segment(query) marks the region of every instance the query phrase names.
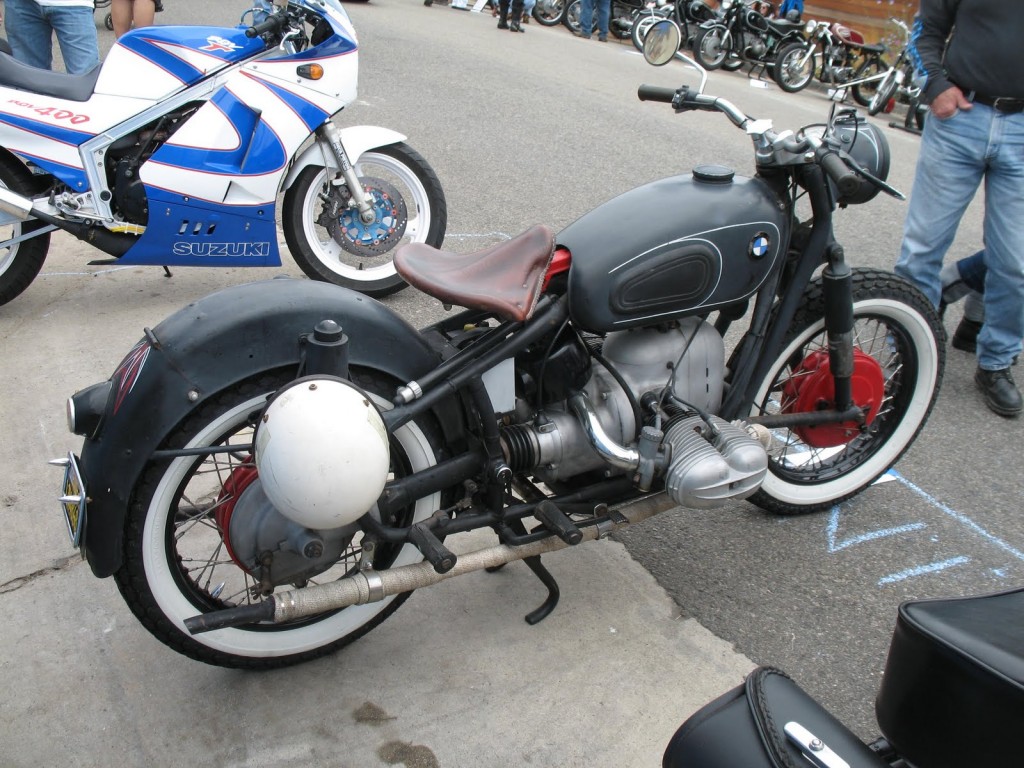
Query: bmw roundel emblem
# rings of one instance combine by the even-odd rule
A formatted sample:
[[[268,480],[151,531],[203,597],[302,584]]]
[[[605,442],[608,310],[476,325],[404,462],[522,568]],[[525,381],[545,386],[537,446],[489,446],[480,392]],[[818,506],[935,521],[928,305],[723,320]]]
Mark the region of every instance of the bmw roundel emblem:
[[[749,247],[749,254],[753,257],[759,259],[765,256],[769,252],[770,242],[767,233],[759,232],[751,241]]]

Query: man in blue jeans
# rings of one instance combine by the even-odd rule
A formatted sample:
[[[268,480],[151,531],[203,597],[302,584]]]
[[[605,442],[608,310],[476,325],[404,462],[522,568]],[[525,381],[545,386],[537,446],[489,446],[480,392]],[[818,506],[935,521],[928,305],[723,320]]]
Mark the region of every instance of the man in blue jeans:
[[[92,0],[5,0],[5,30],[15,59],[32,66],[47,70],[52,67],[52,35],[56,34],[66,71],[71,74],[82,74],[90,71],[99,64],[99,52]]]
[[[1001,0],[922,0],[912,35],[918,68],[924,75],[923,99],[933,113],[925,123],[901,252],[894,270],[917,284],[937,307],[940,301],[942,263],[963,214],[982,181],[985,188],[984,241],[986,274],[984,285],[985,322],[977,338],[978,367],[974,379],[990,409],[1005,417],[1019,416],[1023,400],[1009,370],[1013,360],[1021,351],[1024,331],[1024,79],[1012,75],[1024,69],[1024,50],[1019,43],[1024,27],[1024,3]]]
[[[579,16],[580,28],[578,32],[574,30],[572,34],[590,40],[594,22],[593,17],[596,9],[597,17],[598,38],[602,43],[607,41],[609,29],[611,0],[581,0]]]

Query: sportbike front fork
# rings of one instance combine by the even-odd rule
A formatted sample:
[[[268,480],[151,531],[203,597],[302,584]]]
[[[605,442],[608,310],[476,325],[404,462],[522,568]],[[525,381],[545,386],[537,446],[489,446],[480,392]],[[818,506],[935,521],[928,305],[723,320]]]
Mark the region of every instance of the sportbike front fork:
[[[351,195],[351,199],[358,211],[360,219],[364,224],[372,223],[376,217],[370,200],[359,181],[353,166],[350,161],[341,140],[340,131],[329,119],[316,130],[317,136],[329,146],[341,171],[342,178],[333,180],[332,184],[345,183]]]

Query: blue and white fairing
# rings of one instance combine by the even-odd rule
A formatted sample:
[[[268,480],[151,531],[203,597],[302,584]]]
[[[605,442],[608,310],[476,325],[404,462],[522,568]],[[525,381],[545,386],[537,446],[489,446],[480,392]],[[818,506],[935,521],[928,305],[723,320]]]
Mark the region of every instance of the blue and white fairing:
[[[167,113],[188,103],[205,102],[141,167],[138,174],[145,187],[149,208],[148,225],[137,241],[120,259],[126,264],[279,265],[275,202],[283,176],[296,152],[315,129],[356,98],[358,69],[357,39],[349,17],[337,0],[298,0],[291,4],[311,9],[328,21],[333,33],[317,45],[296,53],[266,48],[263,40],[245,36],[246,25],[230,28],[194,26],[158,26],[131,31],[118,40],[104,61],[93,97],[86,102],[72,102],[0,87],[0,144],[52,174],[77,193],[96,192],[106,181],[96,169],[107,146]],[[317,81],[302,74],[314,62],[324,69]],[[96,201],[101,214],[105,203]]]

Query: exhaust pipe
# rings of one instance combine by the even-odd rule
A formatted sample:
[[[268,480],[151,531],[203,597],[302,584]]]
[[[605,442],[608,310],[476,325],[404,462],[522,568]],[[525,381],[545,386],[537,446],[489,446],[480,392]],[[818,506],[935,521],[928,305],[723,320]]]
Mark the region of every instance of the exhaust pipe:
[[[33,204],[32,200],[16,193],[6,188],[0,187],[0,210],[13,216],[21,220],[27,220],[32,214],[32,210]]]
[[[262,622],[279,623],[356,605],[379,601],[394,595],[437,584],[458,575],[494,567],[565,548],[570,544],[554,535],[548,538],[518,546],[499,545],[460,555],[452,570],[439,574],[427,561],[386,570],[360,572],[334,582],[306,587],[273,595],[259,604],[198,615],[184,620],[185,628],[193,635],[213,630]],[[659,492],[613,508],[606,523],[581,527],[582,541],[595,540],[679,505],[665,493]]]
[[[113,233],[102,227],[92,226],[79,222],[69,221],[33,208],[33,201],[6,188],[0,187],[0,210],[13,216],[22,221],[34,218],[52,226],[70,233],[77,238],[113,257],[120,257],[139,239],[135,236],[121,233]]]

